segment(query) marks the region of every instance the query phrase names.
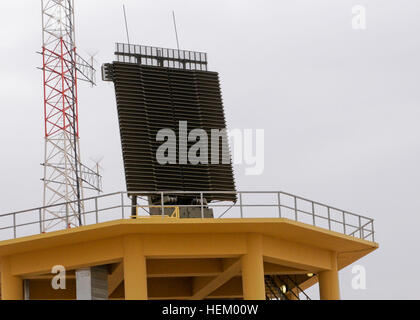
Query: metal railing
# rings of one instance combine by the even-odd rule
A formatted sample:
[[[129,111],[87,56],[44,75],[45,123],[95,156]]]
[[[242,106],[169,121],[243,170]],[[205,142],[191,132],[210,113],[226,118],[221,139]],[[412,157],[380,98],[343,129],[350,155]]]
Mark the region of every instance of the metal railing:
[[[291,291],[292,295],[294,295],[298,300],[302,300],[300,298],[300,294],[302,294],[304,296],[305,300],[311,300],[311,299],[307,293],[299,286],[298,282],[294,280],[288,275],[286,275],[286,279],[290,282],[296,291],[295,293],[292,289]]]
[[[201,52],[154,47],[150,46],[125,44],[123,43],[116,43],[115,58],[117,62],[129,63],[170,68],[206,71],[208,70],[208,60],[207,53]]]
[[[368,241],[375,241],[374,220],[369,218],[287,193],[275,191],[269,192],[231,192],[227,191],[215,192],[175,192],[139,192],[142,196],[138,198],[138,205],[132,205],[127,193],[120,192],[103,195],[82,200],[84,211],[82,215],[83,225],[90,225],[122,219],[131,219],[133,210],[138,213],[140,217],[149,217],[152,208],[161,208],[162,217],[166,217],[167,209],[174,208],[174,204],[166,206],[163,200],[166,196],[186,196],[197,199],[197,205],[177,205],[177,208],[200,208],[202,218],[204,218],[206,209],[212,209],[215,219],[230,218],[284,218],[304,223]],[[63,230],[69,228],[68,221],[76,216],[69,215],[67,208],[76,202],[60,204],[0,215],[0,240],[12,239],[53,231]],[[208,195],[222,194],[236,194],[239,199],[236,203],[219,201],[206,204],[204,200]],[[62,208],[63,216],[59,217],[45,214],[49,209],[58,207]],[[148,199],[153,196],[163,199],[158,206],[149,204]],[[55,227],[46,228],[51,225]]]

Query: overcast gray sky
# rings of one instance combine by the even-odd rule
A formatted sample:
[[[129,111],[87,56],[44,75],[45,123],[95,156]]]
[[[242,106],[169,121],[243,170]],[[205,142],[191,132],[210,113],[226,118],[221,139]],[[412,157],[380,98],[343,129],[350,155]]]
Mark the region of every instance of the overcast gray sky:
[[[79,53],[100,51],[96,59],[101,63],[113,61],[114,42],[125,42],[122,8],[124,2],[127,6],[132,43],[169,47],[176,47],[170,11],[176,11],[182,48],[208,52],[211,70],[220,72],[225,106],[229,128],[266,129],[265,173],[261,176],[245,176],[242,168],[236,168],[237,185],[240,190],[280,190],[296,194],[374,218],[380,249],[359,262],[367,268],[367,290],[357,291],[351,288],[351,266],[340,272],[343,299],[419,299],[418,283],[404,280],[401,271],[414,273],[419,269],[420,183],[420,80],[420,4],[415,0],[168,0],[76,0],[77,40]],[[35,68],[41,66],[41,57],[34,52],[41,50],[41,14],[40,1],[0,1],[0,143],[2,156],[0,161],[0,213],[41,206],[42,192],[43,131],[43,106],[42,73]],[[125,190],[113,84],[100,82],[97,87],[80,86],[80,122],[82,157],[85,163],[91,164],[89,159],[103,156],[105,192]],[[367,30],[352,30],[352,7],[357,4],[364,5],[367,11]]]

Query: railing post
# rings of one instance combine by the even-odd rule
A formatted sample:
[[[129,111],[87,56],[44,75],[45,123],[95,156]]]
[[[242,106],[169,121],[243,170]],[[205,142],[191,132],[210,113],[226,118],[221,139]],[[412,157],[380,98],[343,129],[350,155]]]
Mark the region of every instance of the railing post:
[[[346,234],[346,224],[345,213],[343,210],[343,232],[345,236]]]
[[[124,192],[122,192],[121,195],[121,203],[122,215],[122,219],[123,219],[125,218],[124,207],[125,206],[124,201]]]
[[[162,217],[166,216],[165,215],[164,204],[164,194],[165,193],[161,192],[161,203]]]
[[[40,226],[39,224],[40,230],[40,234],[44,233],[43,232],[42,223],[42,209],[39,209],[39,222]]]
[[[17,237],[16,224],[16,214],[13,214],[13,225],[14,235],[14,239],[18,238]]]
[[[361,216],[359,216],[359,233],[360,239],[363,239],[363,230],[362,225]]]
[[[99,216],[98,207],[98,198],[95,198],[95,210],[96,220],[96,224],[100,223],[99,222],[99,218],[98,214]]]
[[[295,216],[295,221],[298,221],[298,217],[297,202],[297,198],[298,197],[294,196],[294,200]]]
[[[328,223],[329,229],[331,232],[331,218],[330,211],[330,207],[328,207]]]
[[[201,203],[201,214],[203,220],[204,218],[204,208],[203,201],[204,203],[203,193],[200,193]]]
[[[372,241],[375,242],[375,238],[374,225],[374,221],[372,218],[371,222],[372,228]]]
[[[278,199],[279,214],[279,218],[282,218],[281,202],[281,196],[280,191],[277,195]]]
[[[65,229],[69,229],[69,214],[68,201],[66,204],[66,225]]]
[[[242,193],[239,193],[240,199],[240,213],[242,219],[243,217],[243,204]]]
[[[313,225],[316,226],[315,210],[315,205],[313,201],[312,203],[312,211],[313,221]]]

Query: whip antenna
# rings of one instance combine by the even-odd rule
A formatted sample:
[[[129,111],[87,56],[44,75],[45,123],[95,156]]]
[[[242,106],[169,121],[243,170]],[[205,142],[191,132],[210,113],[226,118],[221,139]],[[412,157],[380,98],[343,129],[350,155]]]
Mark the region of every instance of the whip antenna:
[[[129,30],[128,25],[126,12],[125,5],[123,5],[123,9],[124,15],[125,25],[127,37],[128,44],[130,44]]]
[[[174,26],[176,38],[177,44],[177,48],[179,51],[180,47],[179,42],[178,32],[176,20],[175,11],[172,11],[173,19]]]

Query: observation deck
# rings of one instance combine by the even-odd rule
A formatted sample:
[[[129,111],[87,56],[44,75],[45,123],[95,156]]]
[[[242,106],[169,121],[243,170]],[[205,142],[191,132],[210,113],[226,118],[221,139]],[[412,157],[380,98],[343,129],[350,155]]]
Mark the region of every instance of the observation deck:
[[[373,219],[283,192],[236,192],[239,200],[235,203],[220,202],[194,206],[203,209],[212,208],[215,218],[178,219],[177,214],[178,207],[161,204],[162,215],[151,216],[147,213],[152,209],[147,202],[147,197],[141,198],[137,206],[131,206],[125,191],[83,200],[83,226],[69,226],[63,217],[46,221],[42,219],[42,208],[0,215],[1,231],[0,254],[1,274],[1,294],[3,299],[76,299],[75,271],[85,267],[105,266],[108,271],[108,287],[109,299],[159,299],[244,299],[248,300],[274,298],[267,293],[267,277],[276,278],[285,283],[285,296],[299,296],[299,290],[304,290],[319,282],[321,299],[340,299],[338,271],[353,263],[379,247],[374,241]],[[67,290],[57,290],[51,289],[52,268],[57,265],[64,266],[67,271]],[[48,224],[55,224],[55,230],[45,233],[41,230]],[[205,198],[205,192],[188,192],[199,198]],[[164,193],[150,193],[156,196],[177,193],[173,192]],[[59,205],[64,211],[71,203]]]

